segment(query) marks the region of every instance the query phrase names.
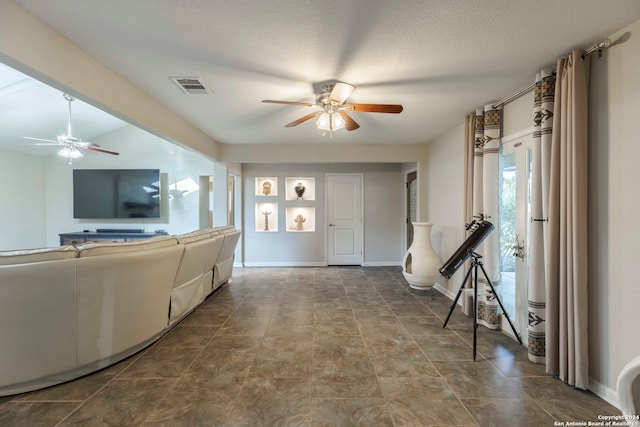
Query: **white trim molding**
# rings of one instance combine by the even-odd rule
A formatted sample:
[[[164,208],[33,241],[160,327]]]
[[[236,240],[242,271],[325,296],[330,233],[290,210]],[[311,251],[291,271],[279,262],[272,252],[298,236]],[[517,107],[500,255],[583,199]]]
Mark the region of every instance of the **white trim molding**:
[[[369,262],[364,262],[363,261],[362,266],[376,267],[401,267],[402,265],[401,261],[371,261]]]
[[[453,301],[456,295],[456,294],[452,292],[446,287],[440,284],[440,282],[436,282],[433,286],[435,289]],[[457,304],[457,305],[461,305],[461,301],[459,300]]]
[[[324,262],[245,262],[243,267],[326,267],[328,263]]]
[[[617,391],[599,382],[592,378],[589,378],[589,382],[588,389],[596,395],[609,403],[619,409],[620,409],[619,397]]]

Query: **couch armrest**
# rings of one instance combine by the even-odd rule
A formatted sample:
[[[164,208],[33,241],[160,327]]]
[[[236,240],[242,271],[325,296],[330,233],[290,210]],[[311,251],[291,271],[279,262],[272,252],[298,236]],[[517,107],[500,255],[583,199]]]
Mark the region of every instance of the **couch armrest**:
[[[0,389],[12,390],[10,386],[74,369],[76,365],[75,349],[76,345],[75,315],[76,311],[76,259],[61,259],[61,260],[14,265],[0,266],[0,356]],[[12,392],[26,391],[17,387]]]

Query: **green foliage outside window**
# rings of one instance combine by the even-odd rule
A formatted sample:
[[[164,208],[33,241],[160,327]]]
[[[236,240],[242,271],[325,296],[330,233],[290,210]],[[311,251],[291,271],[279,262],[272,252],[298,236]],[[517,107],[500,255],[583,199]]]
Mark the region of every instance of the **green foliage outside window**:
[[[513,255],[513,250],[509,248],[515,241],[516,235],[515,223],[516,179],[516,173],[506,176],[503,173],[502,180],[500,203],[500,253],[501,271],[506,272],[515,272],[515,258]]]

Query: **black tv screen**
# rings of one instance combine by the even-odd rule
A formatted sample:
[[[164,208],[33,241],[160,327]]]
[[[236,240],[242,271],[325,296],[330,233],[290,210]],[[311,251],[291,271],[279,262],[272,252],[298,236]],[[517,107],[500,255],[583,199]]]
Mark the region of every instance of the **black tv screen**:
[[[159,169],[74,169],[73,174],[73,196],[74,218],[88,219],[137,218],[160,218],[160,178]]]

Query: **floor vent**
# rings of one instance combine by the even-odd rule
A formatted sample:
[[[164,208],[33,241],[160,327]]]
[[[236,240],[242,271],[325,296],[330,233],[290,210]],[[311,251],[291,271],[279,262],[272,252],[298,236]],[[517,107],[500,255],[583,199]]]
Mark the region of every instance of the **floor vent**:
[[[171,79],[184,93],[189,94],[211,94],[210,90],[206,86],[201,78],[193,77],[172,77]]]

